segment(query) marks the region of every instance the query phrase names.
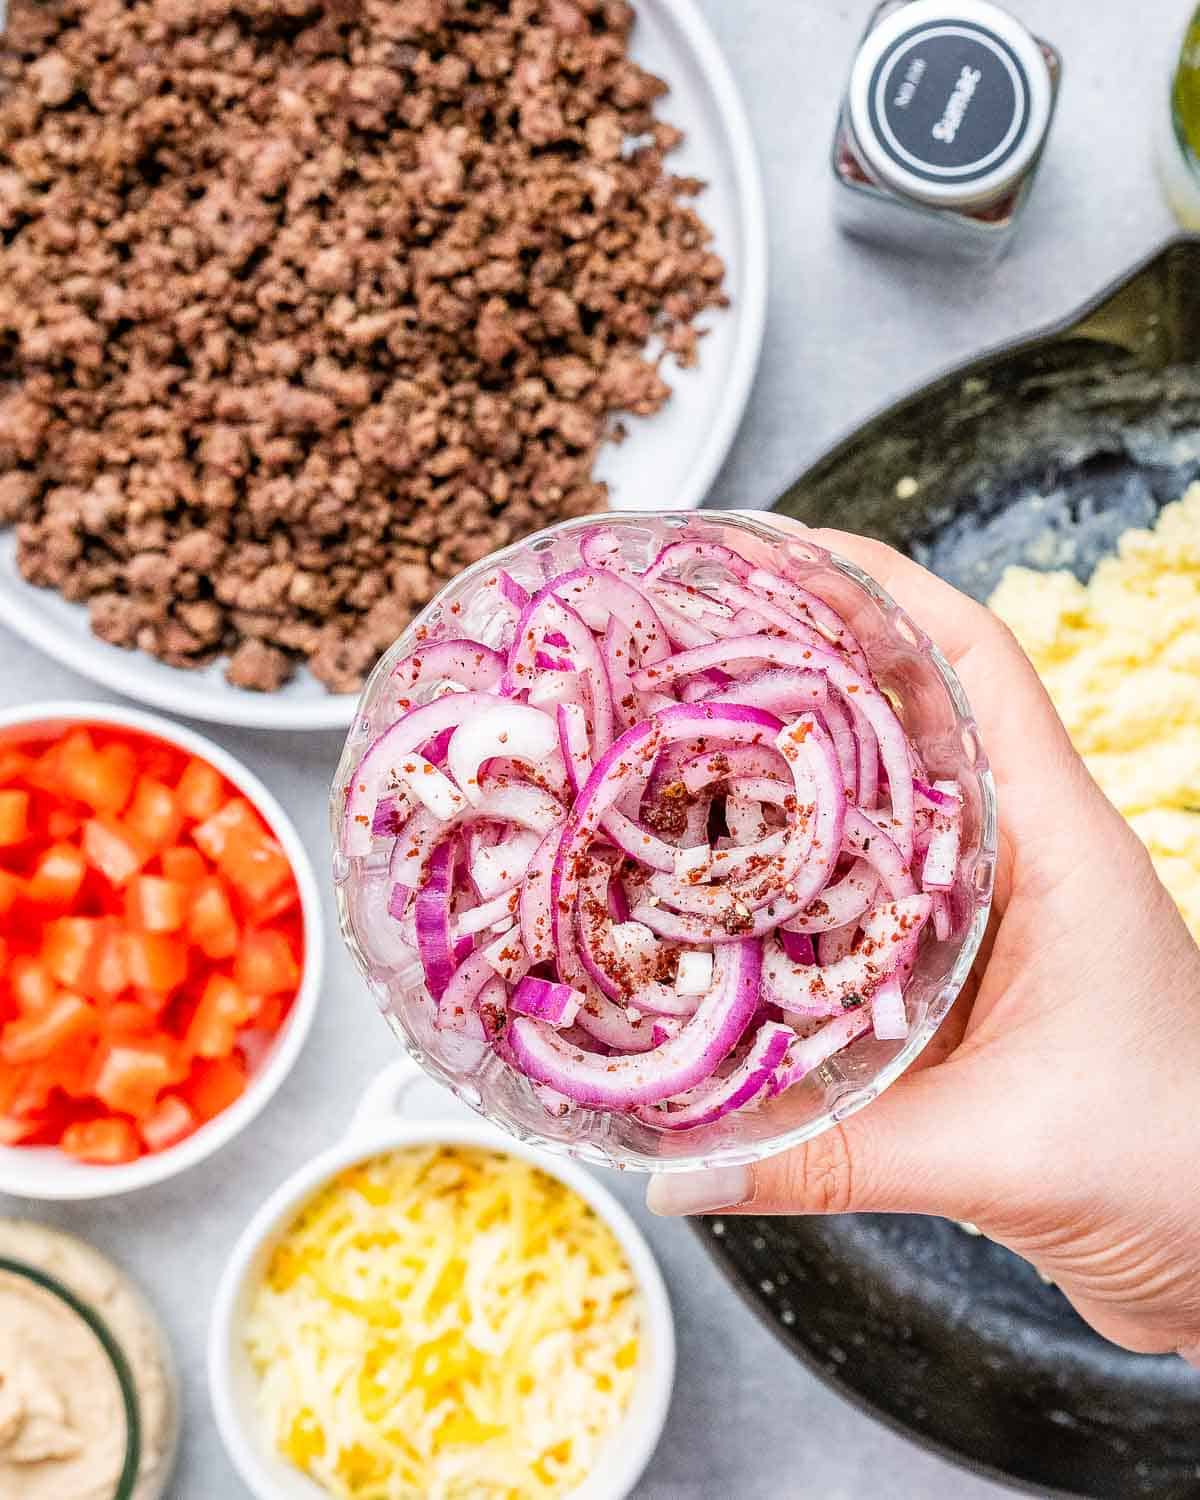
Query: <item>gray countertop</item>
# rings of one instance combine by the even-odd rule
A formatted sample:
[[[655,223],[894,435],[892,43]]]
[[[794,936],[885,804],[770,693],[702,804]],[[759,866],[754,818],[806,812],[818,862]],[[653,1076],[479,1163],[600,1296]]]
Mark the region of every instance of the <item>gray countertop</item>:
[[[1042,174],[1016,245],[1007,260],[987,271],[902,258],[843,241],[831,226],[825,154],[844,72],[867,9],[867,0],[701,0],[743,90],[761,155],[770,213],[771,284],[764,356],[742,431],[716,487],[719,504],[763,507],[831,441],[922,379],[954,361],[1064,314],[1158,244],[1173,227],[1155,183],[1149,146],[1152,112],[1164,105],[1167,44],[1189,9],[1183,0],[1013,1],[1025,20],[1061,47],[1067,64],[1060,108]],[[787,1497],[984,1500],[1007,1492],[927,1454],[843,1403],[791,1359],[732,1294],[683,1225],[651,1219],[641,1206],[642,1183],[610,1174],[613,1187],[645,1227],[672,1290],[681,1347],[675,1400],[663,1441],[637,1493],[639,1500],[776,1500]],[[326,989],[310,1041],[290,1078],[262,1117],[236,1142],[174,1182],[110,1203],[42,1207],[0,1198],[0,1211],[38,1215],[80,1233],[119,1258],[143,1282],[165,1318],[179,1358],[185,1390],[185,1434],[172,1500],[240,1500],[244,1493],[221,1448],[206,1393],[203,1352],[210,1297],[236,1234],[271,1187],[339,1136],[358,1091],[395,1047],[334,935],[332,902],[327,899],[330,952]],[[337,735],[282,736],[217,729],[216,736],[270,782],[319,861],[324,859],[326,787],[339,747]],[[101,693],[0,632],[0,703]]]

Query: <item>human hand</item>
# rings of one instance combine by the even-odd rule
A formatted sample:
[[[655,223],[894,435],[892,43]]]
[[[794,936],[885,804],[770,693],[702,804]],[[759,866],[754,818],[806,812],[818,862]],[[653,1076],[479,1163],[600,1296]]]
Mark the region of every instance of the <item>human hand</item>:
[[[1087,1322],[1113,1341],[1142,1352],[1178,1351],[1200,1365],[1200,952],[1138,839],[1086,772],[1031,665],[1006,627],[986,609],[882,543],[820,529],[811,538],[859,564],[902,604],[944,652],[965,685],[995,777],[1001,819],[993,917],[971,980],[917,1066],[865,1110],[796,1149],[751,1166],[652,1178],[647,1201],[656,1214],[746,1213],[925,1212],[971,1221],[1054,1279]]]

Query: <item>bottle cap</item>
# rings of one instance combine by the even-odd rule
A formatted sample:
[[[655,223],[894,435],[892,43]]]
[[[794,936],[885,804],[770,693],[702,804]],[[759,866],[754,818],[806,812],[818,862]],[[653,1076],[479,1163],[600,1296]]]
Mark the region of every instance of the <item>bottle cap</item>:
[[[976,208],[1002,197],[1018,182],[1042,145],[1052,115],[1053,91],[1049,66],[1038,42],[1018,20],[988,0],[912,0],[891,13],[866,36],[853,66],[848,93],[848,120],[866,166],[881,182],[912,198],[938,207]]]

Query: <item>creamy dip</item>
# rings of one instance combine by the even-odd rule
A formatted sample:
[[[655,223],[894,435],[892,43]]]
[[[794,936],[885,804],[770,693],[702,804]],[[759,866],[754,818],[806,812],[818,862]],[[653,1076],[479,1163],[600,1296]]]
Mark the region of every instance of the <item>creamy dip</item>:
[[[0,1500],[113,1500],[126,1460],[128,1429],[124,1398],[114,1365],[95,1330],[62,1296],[18,1270],[0,1267]],[[176,1412],[168,1360],[161,1334],[136,1289],[112,1263],[76,1239],[28,1221],[0,1221],[0,1257],[54,1278],[100,1318],[123,1355],[136,1392],[141,1452],[133,1500],[153,1500],[162,1493],[174,1452]]]

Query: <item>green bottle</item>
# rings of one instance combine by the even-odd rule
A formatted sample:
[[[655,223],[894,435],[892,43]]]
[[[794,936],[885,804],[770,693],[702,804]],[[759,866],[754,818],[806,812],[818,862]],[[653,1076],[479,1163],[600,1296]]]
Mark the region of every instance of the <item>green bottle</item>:
[[[1166,196],[1179,222],[1189,229],[1200,229],[1200,9],[1199,5],[1193,12],[1179,44],[1172,49],[1170,68],[1169,100],[1164,101],[1157,144],[1158,165]]]

